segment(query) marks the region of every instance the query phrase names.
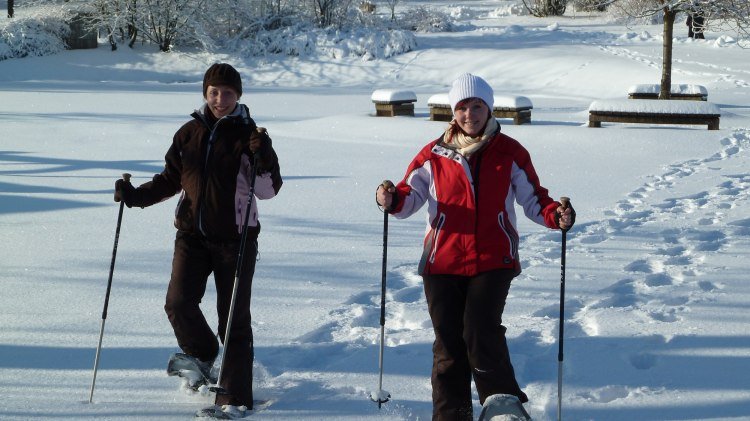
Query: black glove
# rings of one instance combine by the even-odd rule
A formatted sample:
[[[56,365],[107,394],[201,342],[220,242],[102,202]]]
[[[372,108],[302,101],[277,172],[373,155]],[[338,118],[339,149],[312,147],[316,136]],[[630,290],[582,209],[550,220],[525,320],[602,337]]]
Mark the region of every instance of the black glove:
[[[394,209],[395,209],[399,201],[398,196],[396,192],[395,186],[392,181],[388,180],[384,180],[378,187],[376,190],[376,204],[385,212],[389,212]],[[391,194],[391,201],[390,206],[381,205],[378,200],[377,193],[381,187],[386,191]]]
[[[269,172],[272,170],[275,162],[271,138],[269,137],[265,128],[258,127],[255,134],[251,139],[251,151],[254,153],[258,170],[258,173]]]
[[[132,203],[133,193],[135,192],[135,188],[129,180],[118,179],[115,183],[114,201],[117,202],[123,201],[128,208],[132,208]]]
[[[562,216],[560,212],[562,210],[570,210],[570,225],[563,230],[567,231],[571,229],[575,223],[576,217],[576,213],[573,207],[568,198],[561,198],[561,206],[556,211],[555,216],[555,220],[558,226],[560,225],[560,220]]]

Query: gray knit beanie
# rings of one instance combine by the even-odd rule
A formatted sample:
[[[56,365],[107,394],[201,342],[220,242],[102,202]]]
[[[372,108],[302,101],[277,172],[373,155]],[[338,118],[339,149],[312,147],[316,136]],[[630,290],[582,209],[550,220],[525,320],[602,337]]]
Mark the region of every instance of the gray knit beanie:
[[[454,80],[451,88],[449,92],[449,101],[451,106],[451,110],[454,111],[457,104],[466,99],[475,97],[481,99],[488,107],[492,111],[494,103],[494,95],[493,90],[485,80],[480,77],[468,73],[464,73]]]

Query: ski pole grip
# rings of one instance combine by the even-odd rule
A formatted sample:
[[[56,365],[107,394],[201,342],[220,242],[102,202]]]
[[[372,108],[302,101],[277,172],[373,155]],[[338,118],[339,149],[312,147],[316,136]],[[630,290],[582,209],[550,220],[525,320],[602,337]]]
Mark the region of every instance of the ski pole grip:
[[[123,173],[122,175],[122,179],[126,182],[130,182],[131,176],[131,174],[129,173]]]
[[[570,207],[570,198],[568,197],[564,197],[564,196],[560,198],[560,202],[563,209],[566,209]]]

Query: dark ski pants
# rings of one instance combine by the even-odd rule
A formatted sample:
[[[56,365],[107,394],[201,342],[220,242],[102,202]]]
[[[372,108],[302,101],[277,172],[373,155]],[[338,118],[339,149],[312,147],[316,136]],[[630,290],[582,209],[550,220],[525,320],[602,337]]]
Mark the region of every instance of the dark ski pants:
[[[432,373],[433,421],[472,420],[471,381],[473,377],[481,403],[489,396],[499,393],[515,395],[523,402],[529,401],[516,381],[505,336],[506,329],[502,324],[502,315],[512,279],[516,275],[514,270],[495,270],[468,277],[449,275],[423,275],[424,287],[435,336]]]
[[[179,345],[183,352],[204,361],[213,361],[219,353],[219,344],[214,331],[207,322],[199,306],[206,290],[207,279],[213,271],[217,296],[218,331],[223,344],[234,283],[240,241],[211,241],[197,235],[179,232],[176,236],[171,279],[167,291],[165,309]],[[225,345],[225,364],[223,368],[221,385],[229,395],[219,395],[217,404],[245,405],[251,409],[253,405],[252,380],[253,344],[250,307],[252,282],[257,252],[257,234],[252,236],[248,233],[243,262],[242,275],[238,286],[229,343]]]

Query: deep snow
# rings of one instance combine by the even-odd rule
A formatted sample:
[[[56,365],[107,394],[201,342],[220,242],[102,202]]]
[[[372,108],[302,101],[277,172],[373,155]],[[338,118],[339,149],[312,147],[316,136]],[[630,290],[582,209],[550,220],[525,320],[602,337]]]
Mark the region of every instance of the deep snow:
[[[626,98],[630,85],[659,82],[661,57],[660,26],[625,27],[585,13],[541,20],[498,13],[508,2],[477,1],[458,33],[419,34],[417,50],[385,60],[290,58],[237,59],[227,55],[184,52],[162,54],[148,48],[65,52],[54,56],[0,61],[0,231],[3,237],[0,259],[0,419],[186,419],[211,398],[180,391],[179,382],[164,373],[168,355],[178,350],[162,308],[170,270],[175,199],[148,209],[125,209],[94,405],[87,403],[118,208],[112,201],[113,181],[127,171],[140,183],[159,171],[173,133],[200,104],[200,77],[214,60],[232,61],[243,73],[245,96],[257,123],[268,128],[280,157],[285,183],[278,198],[260,203],[263,228],[253,294],[257,397],[273,403],[252,418],[280,420],[430,419],[431,331],[417,268],[424,217],[390,222],[384,387],[394,397],[379,410],[366,396],[377,387],[382,216],[373,203],[374,188],[383,178],[399,179],[414,154],[446,126],[428,119],[427,98],[446,91],[453,77],[467,70],[485,77],[500,95],[524,95],[533,101],[532,125],[517,126],[501,119],[502,129],[528,147],[543,183],[554,197],[570,196],[579,218],[568,238],[563,412],[566,419],[625,420],[750,419],[750,356],[748,258],[750,251],[750,213],[745,209],[750,185],[750,53],[722,34],[708,33],[706,42],[685,40],[686,28],[676,27],[673,83],[704,85],[722,114],[720,131],[708,131],[702,126],[653,126],[604,123],[601,129],[586,128],[588,106],[593,100]],[[513,285],[504,318],[517,377],[532,401],[526,407],[538,421],[556,418],[560,235],[521,219],[523,272]],[[408,89],[417,92],[416,117],[376,118],[370,96],[375,89]],[[215,298],[210,287],[203,308],[212,317]]]

